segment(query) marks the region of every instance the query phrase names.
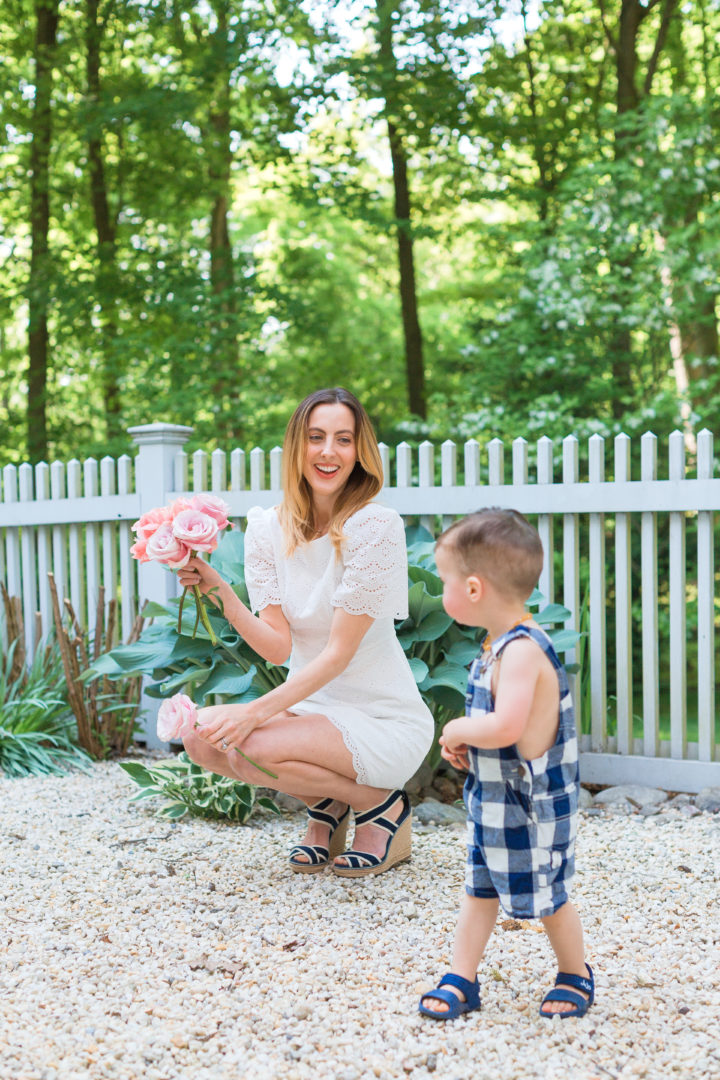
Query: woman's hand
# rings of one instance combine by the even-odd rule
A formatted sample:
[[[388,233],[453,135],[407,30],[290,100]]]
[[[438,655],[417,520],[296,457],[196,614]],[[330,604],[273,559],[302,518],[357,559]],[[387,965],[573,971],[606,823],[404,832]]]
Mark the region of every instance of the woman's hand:
[[[229,753],[235,746],[239,748],[251,733],[262,721],[254,712],[253,703],[245,704],[232,704],[212,706],[201,708],[198,713],[198,726],[195,733],[219,750]]]
[[[198,588],[202,594],[206,595],[215,589],[219,590],[222,586],[227,584],[218,572],[202,559],[195,557],[189,561],[187,565],[177,571],[180,584],[185,588]]]

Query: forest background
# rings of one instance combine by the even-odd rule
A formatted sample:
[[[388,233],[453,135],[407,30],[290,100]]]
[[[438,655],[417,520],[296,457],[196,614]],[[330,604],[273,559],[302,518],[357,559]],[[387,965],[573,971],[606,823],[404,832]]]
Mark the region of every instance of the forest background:
[[[720,379],[717,309],[720,227],[720,0],[540,0],[491,3],[443,0],[4,0],[0,14],[2,130],[0,212],[0,463],[127,453],[129,425],[161,421],[194,425],[189,449],[278,444],[293,405],[312,388],[340,383],[359,393],[385,441],[606,434],[720,427]]]

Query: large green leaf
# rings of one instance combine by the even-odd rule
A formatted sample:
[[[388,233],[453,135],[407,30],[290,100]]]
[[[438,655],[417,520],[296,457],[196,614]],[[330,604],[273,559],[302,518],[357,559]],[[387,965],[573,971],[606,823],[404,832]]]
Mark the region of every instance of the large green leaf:
[[[412,549],[419,545],[427,545],[434,547],[435,540],[432,534],[423,525],[409,525],[405,527],[406,543],[409,549]]]
[[[414,637],[416,641],[434,641],[441,637],[453,622],[451,617],[441,610],[437,610],[429,613],[416,628],[414,632]]]
[[[128,645],[117,646],[109,655],[114,663],[126,674],[133,673],[149,673],[155,668],[166,665],[175,641],[168,637],[157,640],[143,634],[138,642]],[[92,666],[92,670],[104,673],[98,669],[103,657],[100,657]]]
[[[442,662],[433,668],[421,686],[421,691],[430,690],[439,686],[444,686],[456,691],[464,696],[466,691],[468,679],[468,669],[455,664]]]
[[[426,692],[431,699],[444,708],[449,710],[456,716],[460,716],[464,715],[465,705],[465,694],[444,684],[439,684],[429,688]]]
[[[581,636],[577,631],[569,629],[558,629],[549,633],[550,637],[556,652],[562,652],[572,648],[577,644]]]
[[[174,693],[178,692],[180,688],[193,681],[201,679],[207,675],[209,669],[203,665],[193,665],[161,682],[159,688],[162,696],[170,696]]]
[[[408,609],[411,617],[416,624],[420,624],[429,613],[442,610],[442,600],[440,596],[432,595],[428,590],[424,581],[417,581],[410,588],[408,592]]]
[[[208,694],[217,694],[234,697],[244,694],[249,690],[256,672],[254,664],[247,673],[243,673],[236,665],[220,663],[216,666],[206,681],[199,685],[195,691],[195,698],[199,705]]]
[[[427,677],[429,670],[428,665],[421,659],[417,657],[410,657],[408,661],[417,685],[421,684]]]
[[[410,564],[408,567],[408,574],[410,581],[414,583],[420,581],[424,583],[429,593],[434,596],[441,596],[443,591],[443,584],[439,576],[430,570],[420,566]]]
[[[120,766],[136,783],[142,787],[150,787],[155,786],[156,780],[146,766],[136,762],[121,762]]]
[[[238,529],[233,529],[225,532],[218,546],[210,557],[210,563],[221,575],[227,581],[232,585],[244,584],[244,533]]]
[[[480,647],[477,641],[466,638],[455,642],[446,650],[445,655],[446,661],[462,667],[467,671],[467,667],[476,658]]]
[[[565,621],[571,616],[571,612],[566,608],[559,604],[549,604],[533,617],[538,624],[543,626]]]

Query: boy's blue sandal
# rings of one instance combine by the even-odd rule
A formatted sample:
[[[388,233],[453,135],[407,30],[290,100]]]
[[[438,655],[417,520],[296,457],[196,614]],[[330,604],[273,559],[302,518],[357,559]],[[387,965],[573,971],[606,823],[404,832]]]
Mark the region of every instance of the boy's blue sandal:
[[[594,977],[590,965],[586,965],[590,978],[585,978],[569,973],[558,972],[555,982],[555,988],[545,996],[539,1010],[541,1016],[552,1019],[556,1016],[563,1018],[584,1016],[594,1001]],[[546,1003],[552,1001],[567,1002],[574,1005],[572,1010],[561,1012],[555,1012],[543,1011],[543,1007]],[[576,991],[582,991],[587,994],[587,998]]]
[[[443,1020],[454,1019],[467,1012],[480,1008],[481,1001],[477,977],[473,982],[453,973],[448,973],[442,977],[436,989],[429,991],[422,995],[418,1008],[420,1013],[435,1019]],[[439,1011],[426,1006],[423,1001],[428,998],[436,999],[447,1003],[449,1007],[446,1011]],[[454,986],[466,996],[464,1001],[451,991],[442,989],[445,985]]]
[[[328,845],[296,845],[291,849],[288,861],[292,871],[302,873],[315,873],[327,866],[332,859],[341,853],[345,845],[350,808],[346,808],[344,814],[338,819],[328,812],[328,808],[335,800],[326,798],[308,808],[308,816],[311,820],[325,824],[330,828]],[[307,860],[300,860],[296,857],[301,854],[305,855]]]
[[[342,877],[357,877],[380,874],[398,863],[411,858],[411,838],[412,812],[408,796],[405,791],[399,789],[394,791],[380,804],[366,811],[355,814],[355,828],[372,823],[389,834],[383,858],[372,853],[352,849],[339,853],[338,857],[345,860],[345,865],[333,863],[333,872]],[[385,816],[388,811],[398,800],[402,800],[402,809],[396,821]]]

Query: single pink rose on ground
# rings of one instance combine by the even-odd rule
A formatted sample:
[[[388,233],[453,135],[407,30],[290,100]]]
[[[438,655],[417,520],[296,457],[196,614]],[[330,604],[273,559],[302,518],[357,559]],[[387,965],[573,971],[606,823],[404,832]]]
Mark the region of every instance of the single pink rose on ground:
[[[229,524],[229,518],[230,506],[222,499],[216,496],[203,494],[194,496],[192,500],[192,508],[210,517],[216,521],[219,531],[224,530]]]
[[[162,702],[158,712],[157,723],[157,733],[159,738],[164,741],[170,741],[191,734],[195,728],[198,718],[198,711],[192,700],[186,694],[177,694]]]
[[[138,536],[138,539],[143,539],[147,540],[158,528],[158,527],[166,522],[171,521],[173,516],[169,507],[163,507],[150,510],[145,513],[133,524],[132,529]]]
[[[168,521],[161,525],[157,529],[148,540],[145,551],[147,559],[162,562],[174,569],[183,568],[188,562],[192,553],[192,548],[183,542],[174,535],[172,523]]]
[[[211,517],[195,509],[181,511],[175,518],[172,525],[172,532],[177,541],[194,551],[212,552],[217,546],[218,523]]]

